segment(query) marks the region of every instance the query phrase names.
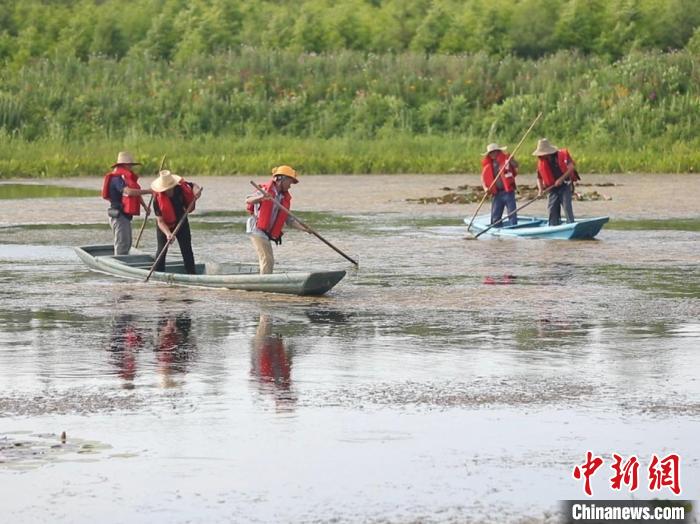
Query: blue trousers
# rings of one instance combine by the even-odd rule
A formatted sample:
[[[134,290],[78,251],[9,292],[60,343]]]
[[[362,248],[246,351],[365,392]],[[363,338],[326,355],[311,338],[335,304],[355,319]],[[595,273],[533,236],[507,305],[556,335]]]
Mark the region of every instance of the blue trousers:
[[[506,220],[504,220],[495,227],[500,227],[503,225],[517,225],[517,213],[514,213],[516,207],[515,192],[500,191],[495,195],[493,196],[491,204],[491,224],[493,224],[502,218],[504,209],[507,208],[508,214],[511,216]]]
[[[572,189],[570,184],[563,184],[558,187],[554,187],[549,191],[548,202],[549,221],[548,222],[550,226],[561,225],[561,207],[563,207],[566,217],[568,223],[573,223],[575,220],[572,203]]]

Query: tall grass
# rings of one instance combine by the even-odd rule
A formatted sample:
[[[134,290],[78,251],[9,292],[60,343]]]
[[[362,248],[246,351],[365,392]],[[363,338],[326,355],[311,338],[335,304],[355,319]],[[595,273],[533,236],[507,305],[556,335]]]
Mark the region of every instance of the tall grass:
[[[514,144],[539,110],[545,113],[520,157],[532,147],[537,136],[548,136],[555,144],[569,147],[584,171],[696,171],[700,166],[696,126],[700,119],[700,73],[695,64],[698,58],[687,51],[671,53],[649,52],[632,54],[617,62],[565,52],[535,61],[508,57],[499,60],[483,54],[456,56],[409,53],[375,55],[349,51],[320,55],[244,48],[238,53],[231,52],[173,63],[131,56],[119,61],[95,57],[86,62],[71,58],[40,60],[15,73],[0,69],[0,177],[101,173],[123,147],[150,162],[167,152],[182,172],[219,174],[265,172],[271,165],[282,161],[299,165],[308,172],[374,173],[379,172],[458,172],[479,170],[479,154],[490,140]]]
[[[124,149],[131,150],[144,165],[141,174],[155,174],[161,155],[168,154],[168,168],[180,174],[194,175],[267,174],[272,166],[287,162],[305,173],[325,174],[330,173],[364,174],[381,173],[472,173],[480,171],[480,159],[486,143],[480,138],[466,138],[454,135],[400,135],[390,138],[366,139],[342,138],[296,138],[277,135],[259,138],[230,136],[187,138],[131,136],[122,140],[108,139],[67,142],[50,139],[27,141],[15,139],[4,142],[0,156],[0,178],[21,177],[60,177],[104,174],[115,160],[117,151]],[[619,147],[613,144],[556,141],[557,146],[570,148],[582,173],[631,172],[694,172],[700,170],[700,139],[666,144],[659,142],[641,148]],[[535,172],[535,161],[529,154],[536,146],[533,138],[526,143],[519,153],[521,172]]]

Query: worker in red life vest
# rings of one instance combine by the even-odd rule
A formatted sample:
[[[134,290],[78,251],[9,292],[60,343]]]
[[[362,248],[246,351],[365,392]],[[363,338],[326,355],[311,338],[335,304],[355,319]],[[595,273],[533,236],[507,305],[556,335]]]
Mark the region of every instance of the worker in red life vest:
[[[280,245],[285,225],[308,232],[304,227],[277,206],[273,204],[272,199],[286,209],[290,209],[291,201],[290,186],[299,182],[297,173],[291,166],[283,165],[272,169],[272,180],[261,186],[270,196],[257,192],[247,197],[246,202],[247,211],[253,216],[248,218],[246,231],[249,235],[258,255],[260,268],[260,274],[269,274],[273,272],[274,258],[271,242]]]
[[[157,247],[156,258],[172,239],[174,230],[185,214],[194,210],[194,204],[201,194],[201,188],[196,184],[188,182],[181,177],[172,173],[168,170],[161,170],[157,179],[152,182],[151,187],[154,193],[154,211],[157,222]],[[195,264],[191,241],[191,233],[188,218],[185,217],[182,225],[175,235],[178,241],[186,272],[190,274],[195,274]],[[167,253],[167,248],[166,253],[162,255],[154,270],[164,272]]]
[[[490,192],[492,196],[491,207],[491,225],[496,223],[502,218],[504,207],[508,210],[509,220],[498,223],[496,227],[504,225],[516,225],[517,221],[515,193],[516,186],[515,181],[518,165],[514,158],[509,158],[504,152],[507,146],[501,146],[495,143],[489,144],[482,160],[482,185],[485,192]]]
[[[139,176],[133,171],[133,166],[142,165],[135,161],[129,152],[118,152],[117,162],[112,165],[113,170],[105,175],[103,182],[102,193],[103,198],[110,201],[108,212],[110,223],[114,236],[114,255],[128,255],[132,242],[132,226],[131,222],[133,217],[140,215],[140,208],[143,207],[147,216],[151,213],[144,201],[142,195],[152,193],[149,189],[143,190],[138,183]]]
[[[561,207],[563,206],[568,223],[573,223],[575,219],[572,204],[572,198],[575,181],[580,180],[574,162],[567,149],[559,149],[551,144],[545,137],[538,141],[537,149],[531,154],[538,157],[537,168],[537,184],[540,197],[544,190],[549,189],[548,202],[549,226],[561,225]]]

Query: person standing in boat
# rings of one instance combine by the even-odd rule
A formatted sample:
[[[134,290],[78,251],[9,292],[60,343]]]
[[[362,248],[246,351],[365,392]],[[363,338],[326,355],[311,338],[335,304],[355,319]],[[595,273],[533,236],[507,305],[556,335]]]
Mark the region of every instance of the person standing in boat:
[[[492,196],[491,207],[491,224],[495,224],[501,220],[504,208],[507,208],[509,219],[499,223],[494,227],[501,227],[504,223],[508,225],[516,225],[517,221],[515,191],[516,187],[515,181],[518,165],[514,158],[510,158],[504,153],[505,147],[494,143],[488,145],[482,161],[482,185],[485,192],[490,192]]]
[[[560,149],[551,144],[547,139],[543,138],[538,141],[537,149],[531,154],[538,157],[537,168],[537,174],[538,196],[542,195],[545,189],[549,190],[548,201],[549,226],[561,225],[561,207],[563,207],[568,224],[575,221],[572,203],[572,198],[575,181],[580,180],[573,160],[567,149]]]
[[[151,185],[154,195],[154,211],[157,222],[157,251],[156,258],[165,248],[166,252],[161,257],[154,269],[160,272],[164,271],[167,252],[167,247],[173,236],[173,232],[180,220],[184,218],[182,225],[175,235],[178,241],[186,272],[190,274],[195,274],[195,262],[191,242],[191,233],[188,218],[184,215],[194,210],[194,204],[201,194],[202,188],[196,184],[186,181],[181,177],[172,173],[168,170],[161,170],[157,179]]]
[[[269,274],[273,272],[274,258],[271,242],[281,244],[283,233],[283,229],[285,225],[304,231],[308,231],[279,207],[273,204],[273,199],[278,204],[289,210],[292,196],[289,190],[291,185],[299,182],[297,173],[291,166],[283,165],[272,169],[272,180],[260,186],[269,194],[266,195],[258,191],[246,198],[246,209],[251,215],[246,222],[246,232],[250,237],[259,259],[260,274]]]
[[[117,162],[111,166],[113,170],[104,176],[102,191],[102,197],[110,202],[108,214],[114,237],[114,255],[128,255],[132,242],[132,217],[140,215],[141,206],[145,211],[146,217],[150,214],[150,210],[144,201],[142,195],[152,193],[149,189],[141,189],[138,180],[139,176],[134,172],[133,167],[141,164],[135,161],[129,152],[124,151],[118,153]]]

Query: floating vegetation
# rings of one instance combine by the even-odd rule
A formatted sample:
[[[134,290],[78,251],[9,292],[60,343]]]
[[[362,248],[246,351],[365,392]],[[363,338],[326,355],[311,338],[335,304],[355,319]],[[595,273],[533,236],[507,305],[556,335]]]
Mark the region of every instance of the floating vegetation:
[[[90,460],[87,456],[98,455],[102,452],[111,448],[110,445],[96,441],[90,441],[69,436],[65,430],[59,434],[51,433],[42,433],[18,432],[4,435],[0,437],[0,470],[4,468],[19,470],[28,470],[37,468],[56,461],[81,461]]]
[[[406,201],[424,204],[434,203],[441,204],[449,204],[453,203],[462,204],[466,204],[480,202],[484,195],[484,191],[482,187],[478,185],[463,185],[456,188],[445,187],[440,188],[447,193],[441,196],[429,197],[423,197],[408,199]],[[582,184],[577,184],[577,189],[574,194],[574,198],[579,201],[585,201],[612,200],[612,196],[596,191],[583,191],[577,190]],[[518,199],[523,201],[535,199],[538,194],[538,188],[534,185],[521,184],[517,186],[516,194]],[[606,187],[616,185],[611,183],[605,183],[601,184],[585,184],[588,186]]]

